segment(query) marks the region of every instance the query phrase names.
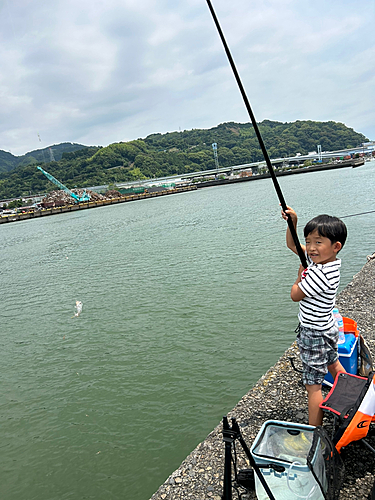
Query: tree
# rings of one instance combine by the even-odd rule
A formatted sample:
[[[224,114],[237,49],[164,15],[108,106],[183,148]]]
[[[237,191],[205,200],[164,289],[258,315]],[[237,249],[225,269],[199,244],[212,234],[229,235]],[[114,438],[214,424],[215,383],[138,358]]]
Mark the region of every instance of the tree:
[[[54,146],[53,150],[56,161],[44,164],[44,168],[68,187],[84,187],[171,175],[197,171],[216,169],[211,144],[216,142],[218,146],[219,165],[228,167],[239,164],[262,161],[264,158],[251,123],[222,123],[208,130],[195,129],[187,131],[162,134],[153,134],[145,138],[132,141],[115,143],[105,147],[85,147],[70,144]],[[304,154],[316,149],[319,143],[325,151],[343,149],[347,146],[358,146],[369,139],[340,123],[330,122],[299,121],[288,123],[264,120],[259,127],[270,158],[292,156],[297,152]],[[27,155],[27,165],[20,165],[21,161],[9,153],[0,152],[0,198],[4,199],[22,196],[24,192],[42,193],[47,191],[51,186],[49,182],[31,161],[39,160],[38,155]]]
[[[8,208],[10,209],[17,208],[23,206],[23,202],[22,199],[17,199],[8,203]]]
[[[134,168],[128,172],[129,180],[145,180],[146,178],[141,171],[139,167],[135,167],[137,168]]]

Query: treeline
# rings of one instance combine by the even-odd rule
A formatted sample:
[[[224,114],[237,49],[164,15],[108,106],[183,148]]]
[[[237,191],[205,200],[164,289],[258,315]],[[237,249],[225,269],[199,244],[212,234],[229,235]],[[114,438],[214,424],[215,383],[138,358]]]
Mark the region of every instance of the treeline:
[[[98,186],[165,176],[176,175],[215,168],[212,143],[217,143],[218,160],[221,167],[261,161],[263,158],[252,124],[225,123],[211,129],[205,130],[200,129],[162,134],[153,134],[143,139],[112,144],[106,147],[86,147],[62,153],[60,161],[45,162],[36,160],[30,165],[20,165],[10,171],[0,173],[0,199],[10,198],[52,190],[56,188],[34,165],[39,164],[69,188]],[[329,151],[355,147],[369,140],[362,134],[358,133],[341,123],[331,122],[298,121],[291,123],[283,123],[266,120],[258,124],[270,158],[293,156],[297,153],[306,154],[310,151],[315,151],[319,143],[324,151]],[[0,166],[3,158],[0,154]]]
[[[8,152],[0,150],[0,172],[9,172],[19,166],[36,165],[54,160],[55,161],[59,161],[62,157],[62,153],[79,150],[85,147],[85,145],[73,143],[62,143],[53,146],[32,151],[20,156],[15,156]]]

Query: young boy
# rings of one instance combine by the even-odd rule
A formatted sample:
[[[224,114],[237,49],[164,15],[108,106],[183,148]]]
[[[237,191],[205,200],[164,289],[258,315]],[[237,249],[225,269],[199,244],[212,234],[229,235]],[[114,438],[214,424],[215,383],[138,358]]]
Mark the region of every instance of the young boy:
[[[333,317],[333,311],[337,289],[339,285],[341,260],[336,258],[338,253],[344,245],[347,235],[346,226],[340,219],[326,215],[320,215],[308,222],[304,229],[305,245],[300,245],[307,257],[308,267],[304,270],[301,264],[298,273],[298,277],[291,289],[291,299],[300,304],[298,317],[299,323],[297,342],[303,367],[303,379],[308,395],[309,425],[322,425],[323,413],[319,406],[323,399],[321,388],[328,370],[335,380],[336,373],[346,371],[339,361],[337,352],[338,330]],[[287,207],[286,213],[282,210],[282,216],[286,221],[289,214],[296,229],[297,226],[297,214],[291,207]],[[288,226],[286,236],[287,247],[297,254],[296,248]]]

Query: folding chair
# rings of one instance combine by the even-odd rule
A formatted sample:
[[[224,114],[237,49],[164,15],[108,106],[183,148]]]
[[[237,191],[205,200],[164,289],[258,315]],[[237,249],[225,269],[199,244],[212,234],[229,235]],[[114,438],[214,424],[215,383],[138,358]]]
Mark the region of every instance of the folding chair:
[[[335,422],[332,441],[338,452],[344,447],[355,441],[360,441],[375,454],[375,450],[364,438],[367,436],[371,422],[375,422],[375,374],[373,371],[368,377],[364,377],[342,372],[337,375],[333,385],[329,393],[320,406],[323,411],[333,414],[335,418]]]

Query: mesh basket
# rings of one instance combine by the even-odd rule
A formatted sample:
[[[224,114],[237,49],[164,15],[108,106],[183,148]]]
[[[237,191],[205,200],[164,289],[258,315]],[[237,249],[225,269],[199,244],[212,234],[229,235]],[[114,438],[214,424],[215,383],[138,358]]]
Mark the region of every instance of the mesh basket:
[[[307,463],[315,478],[321,485],[324,492],[324,496],[326,500],[338,500],[340,491],[344,478],[345,471],[343,462],[340,456],[332,442],[322,427],[316,427],[314,433],[313,442],[307,458]]]
[[[330,440],[322,428],[318,428],[301,424],[276,421],[267,421],[263,425],[251,449],[251,453],[254,459],[276,500],[336,500],[342,482],[343,468],[341,460]],[[258,500],[268,500],[268,495],[256,476],[256,492]]]

